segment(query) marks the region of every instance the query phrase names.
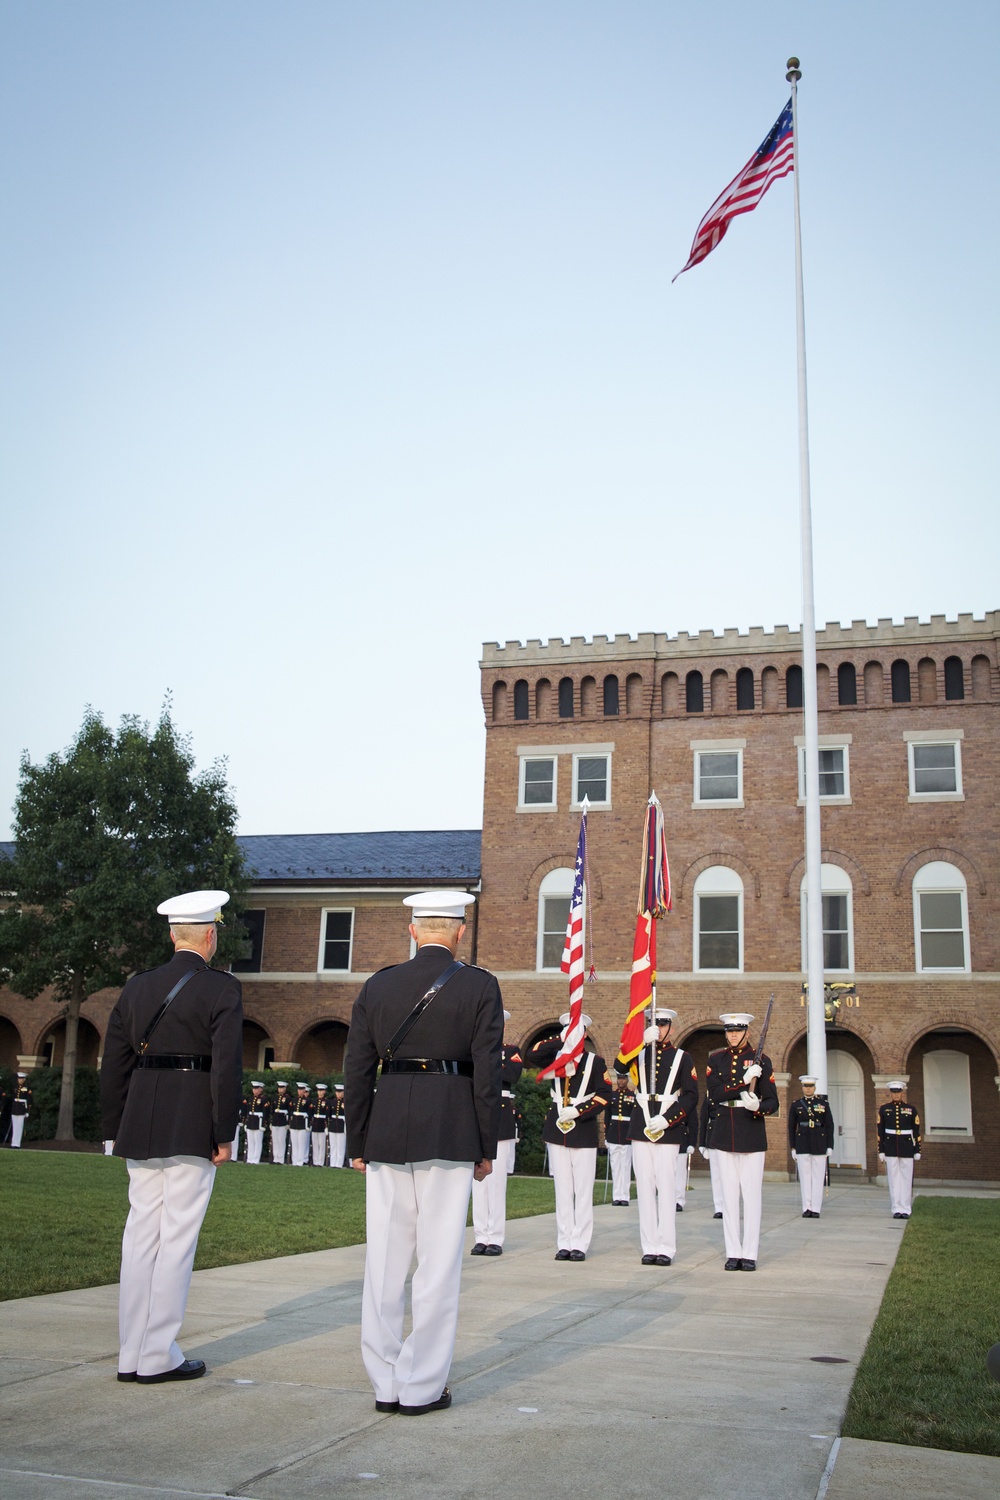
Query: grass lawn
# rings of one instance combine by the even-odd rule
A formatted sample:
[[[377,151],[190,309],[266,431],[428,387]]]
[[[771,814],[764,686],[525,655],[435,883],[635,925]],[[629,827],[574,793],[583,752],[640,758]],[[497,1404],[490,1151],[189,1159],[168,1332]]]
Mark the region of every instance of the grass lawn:
[[[849,1399],[843,1434],[856,1438],[1000,1456],[1000,1385],[989,1377],[985,1365],[987,1350],[1000,1339],[1000,1204],[997,1200],[918,1198]]]
[[[120,1159],[99,1155],[35,1151],[1,1151],[0,1156],[0,1202],[3,1206],[3,1254],[0,1258],[0,1300],[117,1282],[121,1235],[128,1208],[126,1167]],[[361,1243],[365,1235],[363,1176],[347,1170],[309,1169],[301,1171],[266,1164],[250,1169],[243,1164],[220,1168],[199,1242],[196,1270]],[[508,1181],[508,1218],[518,1218],[554,1211],[554,1189],[550,1178],[517,1177]],[[595,1190],[595,1201],[601,1202],[603,1182]]]

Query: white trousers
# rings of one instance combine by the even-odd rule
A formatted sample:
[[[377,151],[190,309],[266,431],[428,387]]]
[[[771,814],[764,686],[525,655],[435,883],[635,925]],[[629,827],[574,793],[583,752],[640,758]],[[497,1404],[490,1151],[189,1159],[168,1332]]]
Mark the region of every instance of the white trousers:
[[[257,1164],[261,1163],[264,1133],[263,1129],[254,1129],[246,1128],[247,1154],[246,1158],[247,1164]]]
[[[235,1163],[238,1159],[240,1136],[242,1125],[238,1123],[235,1136],[231,1144],[231,1161]]]
[[[676,1167],[679,1151],[678,1144],[657,1144],[647,1141],[633,1141],[633,1166],[636,1182],[641,1253],[668,1256],[672,1259],[676,1253]]]
[[[307,1130],[290,1129],[291,1147],[291,1165],[296,1166],[306,1165],[309,1147],[309,1140],[311,1132]]]
[[[367,1247],[361,1323],[362,1357],[377,1400],[420,1406],[439,1399],[447,1382],[456,1336],[465,1229],[474,1163],[433,1160],[407,1164],[368,1163],[366,1175]],[[411,1286],[412,1331],[403,1339],[406,1278],[416,1257]]]
[[[797,1165],[803,1211],[821,1213],[825,1185],[827,1158],[826,1154],[817,1155],[800,1152],[797,1156]]]
[[[513,1138],[498,1141],[497,1156],[493,1162],[493,1171],[481,1182],[472,1182],[472,1212],[475,1242],[483,1244],[503,1246],[505,1234],[507,1181],[510,1169],[509,1164],[514,1155],[515,1143]]]
[[[684,1207],[687,1188],[687,1170],[688,1156],[686,1150],[678,1148],[678,1154],[675,1169],[676,1204],[680,1207]]]
[[[885,1162],[890,1198],[890,1213],[900,1212],[909,1215],[912,1211],[912,1187],[914,1164],[912,1158],[887,1156]]]
[[[325,1131],[319,1132],[314,1130],[311,1134],[311,1146],[312,1164],[318,1166],[325,1166],[327,1135]]]
[[[572,1148],[549,1143],[548,1154],[551,1172],[554,1181],[557,1240],[557,1249],[588,1251],[593,1231],[593,1193],[596,1174],[597,1148]]]
[[[288,1126],[271,1126],[271,1155],[272,1163],[284,1164],[285,1160]]]
[[[346,1132],[329,1134],[329,1167],[344,1167],[346,1159]]]
[[[723,1197],[721,1181],[718,1166],[719,1152],[709,1149],[708,1154],[710,1177],[713,1199],[713,1213],[723,1213]]]
[[[109,1156],[113,1155],[114,1140],[105,1140],[103,1143],[103,1151],[105,1156]]]
[[[182,1326],[198,1237],[212,1191],[216,1169],[205,1157],[178,1156],[128,1161],[130,1210],[123,1235],[119,1307],[120,1352],[118,1370],[146,1375],[164,1373],[182,1363],[184,1358],[176,1340]]]
[[[722,1205],[725,1245],[727,1258],[757,1260],[758,1256],[761,1220],[763,1175],[766,1152],[740,1153],[721,1151],[712,1151],[713,1157],[718,1157],[718,1167],[723,1199]],[[743,1225],[742,1236],[740,1230],[740,1199],[742,1195]]]
[[[19,1116],[15,1115],[11,1117],[11,1148],[21,1148],[22,1137],[25,1123],[27,1117],[23,1115]]]
[[[631,1197],[632,1148],[630,1143],[608,1145],[608,1151],[612,1176],[612,1197],[615,1202],[629,1202]]]

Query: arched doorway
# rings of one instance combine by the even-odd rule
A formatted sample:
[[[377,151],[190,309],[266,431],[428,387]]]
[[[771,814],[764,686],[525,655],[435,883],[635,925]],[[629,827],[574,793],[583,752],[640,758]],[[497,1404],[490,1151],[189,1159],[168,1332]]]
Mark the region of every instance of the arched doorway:
[[[243,1023],[243,1067],[245,1071],[259,1071],[268,1067],[275,1056],[274,1043],[265,1029],[256,1022],[245,1019]]]
[[[1000,1177],[1000,1127],[997,1120],[997,1062],[990,1048],[975,1034],[960,1027],[940,1027],[921,1036],[910,1050],[905,1070],[909,1079],[906,1098],[917,1108],[923,1131],[922,1157],[914,1175],[949,1180],[997,1181]]]
[[[296,1047],[293,1060],[299,1063],[304,1071],[314,1073],[336,1073],[342,1071],[344,1055],[349,1029],[344,1023],[333,1021],[323,1021],[315,1025],[302,1035]]]
[[[16,1072],[17,1066],[17,1056],[23,1052],[21,1036],[16,1026],[5,1017],[0,1016],[0,1066]]]
[[[79,1016],[76,1063],[78,1067],[96,1067],[100,1048],[100,1036],[96,1026],[85,1017]],[[62,1067],[65,1045],[66,1022],[62,1018],[44,1037],[41,1046],[36,1050],[44,1059],[44,1066]]]

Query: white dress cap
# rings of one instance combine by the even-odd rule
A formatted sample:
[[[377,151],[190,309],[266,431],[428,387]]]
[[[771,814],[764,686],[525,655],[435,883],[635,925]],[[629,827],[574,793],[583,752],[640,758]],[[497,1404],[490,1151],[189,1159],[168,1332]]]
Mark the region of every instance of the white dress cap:
[[[316,1086],[317,1091],[325,1091],[328,1089],[328,1085],[325,1083],[318,1083]]]
[[[228,892],[217,890],[202,890],[179,895],[160,903],[157,908],[158,914],[166,916],[173,925],[186,925],[209,924],[222,920],[221,908],[231,899]]]
[[[477,900],[474,894],[453,890],[426,891],[405,897],[403,903],[412,909],[413,920],[436,917],[441,917],[464,920],[466,908]]]
[[[804,1085],[810,1084],[815,1085],[818,1081],[815,1076],[807,1075],[799,1075],[799,1082]]]
[[[297,1087],[300,1092],[303,1091],[309,1092],[311,1086],[307,1083],[298,1083]]]
[[[890,1091],[904,1091],[906,1086],[904,1081],[900,1080],[891,1080],[887,1086]]]
[[[23,1071],[18,1071],[17,1076],[19,1078],[27,1078],[27,1073]]]
[[[662,1025],[677,1019],[678,1014],[675,1010],[661,1007],[657,1007],[654,1011],[654,1019],[657,1025]]]
[[[562,1014],[559,1018],[559,1022],[561,1026],[568,1027],[570,1020],[570,1012]],[[581,1023],[585,1029],[589,1028],[592,1023],[592,1018],[586,1014],[581,1014]]]
[[[727,1029],[743,1029],[750,1025],[754,1020],[754,1016],[749,1013],[725,1013],[720,1016],[720,1019]]]
[[[264,1086],[263,1082],[255,1080],[251,1081],[251,1088],[263,1088]]]
[[[339,1082],[334,1085],[335,1089],[339,1091],[344,1091],[344,1082]]]
[[[284,1080],[277,1080],[277,1088],[287,1088],[287,1082]]]

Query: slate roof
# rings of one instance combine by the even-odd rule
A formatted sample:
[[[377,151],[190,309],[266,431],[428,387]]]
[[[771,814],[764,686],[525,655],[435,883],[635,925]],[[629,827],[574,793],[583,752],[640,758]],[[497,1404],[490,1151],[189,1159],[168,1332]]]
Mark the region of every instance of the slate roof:
[[[305,883],[347,882],[380,884],[409,883],[446,884],[450,882],[466,885],[480,878],[481,830],[441,830],[433,831],[396,831],[287,835],[252,835],[239,838],[254,883],[286,882]]]

